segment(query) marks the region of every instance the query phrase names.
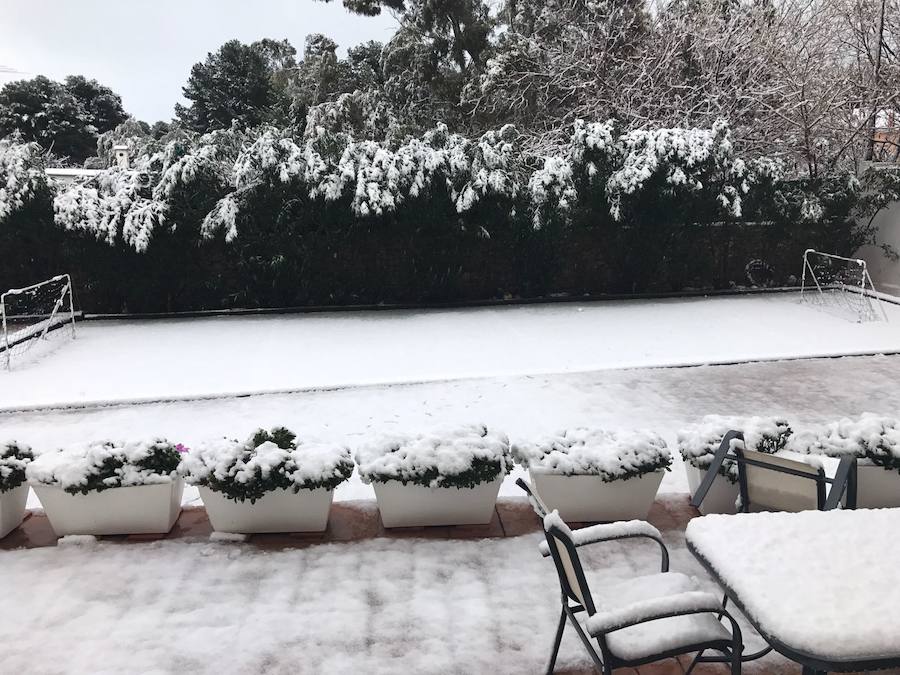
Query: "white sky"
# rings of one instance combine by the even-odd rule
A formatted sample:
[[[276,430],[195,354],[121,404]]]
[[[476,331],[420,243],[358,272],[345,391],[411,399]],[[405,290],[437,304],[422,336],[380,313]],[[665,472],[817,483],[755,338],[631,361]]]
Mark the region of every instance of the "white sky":
[[[327,3],[305,0],[0,0],[0,84],[40,74],[59,80],[70,74],[81,74],[98,80],[121,95],[126,111],[148,122],[171,119],[175,102],[183,101],[181,90],[193,65],[230,38],[250,42],[265,37],[288,40],[301,52],[308,33],[324,33],[336,41],[342,49],[370,39],[387,41],[397,24],[387,12],[377,17],[355,16],[346,11],[339,0]]]

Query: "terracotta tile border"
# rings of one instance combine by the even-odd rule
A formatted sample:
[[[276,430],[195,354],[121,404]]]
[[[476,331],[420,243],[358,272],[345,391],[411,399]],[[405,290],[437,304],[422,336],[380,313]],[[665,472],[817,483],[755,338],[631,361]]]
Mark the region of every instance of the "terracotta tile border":
[[[321,533],[255,534],[247,537],[247,543],[266,550],[305,547],[321,543],[357,541],[376,538],[476,539],[513,537],[540,531],[540,522],[525,497],[503,497],[498,500],[491,523],[484,525],[462,525],[441,527],[383,528],[375,500],[364,500],[337,502],[332,505],[327,530]],[[185,506],[169,534],[158,534],[99,537],[104,541],[123,544],[164,540],[208,540],[213,531],[204,508],[200,506]],[[56,546],[57,539],[45,514],[28,512],[21,526],[0,541],[0,550]],[[654,503],[648,519],[662,530],[685,529],[688,520],[700,514],[689,505],[687,495],[666,495]],[[587,524],[573,523],[573,527]]]

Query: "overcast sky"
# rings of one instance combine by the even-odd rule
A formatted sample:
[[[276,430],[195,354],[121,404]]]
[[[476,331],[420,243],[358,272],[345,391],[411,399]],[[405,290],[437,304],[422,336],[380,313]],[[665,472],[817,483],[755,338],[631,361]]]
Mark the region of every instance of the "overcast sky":
[[[193,65],[230,38],[250,42],[265,37],[289,40],[301,53],[307,33],[324,33],[336,41],[342,49],[372,39],[387,41],[397,24],[387,12],[375,18],[349,14],[338,0],[327,3],[305,0],[0,0],[0,83],[42,74],[57,80],[76,73],[96,79],[121,94],[126,111],[148,122],[171,119],[175,102],[183,101],[181,90]]]

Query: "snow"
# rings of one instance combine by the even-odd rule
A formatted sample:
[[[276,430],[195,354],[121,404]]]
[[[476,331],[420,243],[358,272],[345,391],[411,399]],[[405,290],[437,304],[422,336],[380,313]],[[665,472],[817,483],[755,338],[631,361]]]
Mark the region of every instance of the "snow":
[[[40,453],[26,467],[27,480],[33,484],[55,485],[65,490],[86,487],[92,477],[108,473],[112,474],[103,480],[103,485],[110,488],[172,482],[175,473],[160,473],[152,466],[161,462],[154,457],[172,452],[173,446],[162,438],[144,441],[94,441],[74,444],[58,450],[48,450]]]
[[[664,439],[656,433],[646,430],[617,432],[587,427],[579,427],[554,434],[534,441],[526,440],[512,444],[515,458],[533,472],[567,475],[599,475],[606,481],[635,477],[668,467],[672,460]]]
[[[896,415],[896,401],[900,399],[900,357],[861,357],[753,363],[713,367],[628,370],[463,380],[410,385],[378,386],[194,401],[0,414],[2,434],[43,450],[114,435],[147,437],[159,434],[191,447],[215,437],[244,438],[259,426],[286,425],[301,435],[352,447],[383,433],[425,431],[442,425],[463,425],[477,419],[517,441],[544,436],[560,428],[595,425],[610,429],[649,428],[661,434],[673,448],[676,432],[692,420],[700,420],[705,414],[783,416],[800,425],[825,423],[867,411]],[[355,475],[336,489],[335,500],[374,499],[374,491]],[[673,470],[664,474],[661,492],[688,492],[681,454],[675,453]],[[527,474],[516,467],[501,487],[501,495],[523,495],[514,479]],[[185,488],[185,501],[198,503],[197,489]],[[32,496],[29,507],[39,506]]]
[[[0,225],[15,211],[21,208],[40,191],[46,180],[43,163],[43,149],[36,143],[19,143],[20,137],[9,136],[0,139]]]
[[[285,477],[295,488],[318,487],[321,483],[343,477],[348,466],[352,469],[352,459],[349,447],[334,444],[298,439],[294,440],[294,447],[283,449],[269,439],[255,446],[252,437],[243,442],[224,438],[205,442],[183,452],[179,471],[189,485],[208,485],[211,480],[215,483],[250,484],[266,480],[275,473]]]
[[[887,305],[891,322],[851,323],[798,303],[796,293],[729,297],[578,303],[450,310],[358,312],[136,321],[85,321],[77,325],[77,338],[44,358],[14,364],[12,372],[0,372],[0,410],[95,402],[158,400],[362,385],[588,371],[607,369],[719,363],[816,356],[900,351],[900,306]]]
[[[704,591],[683,591],[676,593],[639,601],[614,609],[599,612],[589,618],[586,622],[589,632],[594,636],[668,614],[710,611],[716,612],[722,609],[721,600],[712,594]],[[656,629],[664,630],[660,624]]]
[[[736,416],[706,415],[700,422],[687,425],[677,433],[677,444],[683,459],[697,468],[704,469],[709,466],[725,435],[732,430],[744,432],[744,443],[737,439],[731,441],[732,450],[736,445],[753,450],[772,453],[785,449],[792,432],[787,420],[779,417],[764,418],[757,416],[747,418]],[[728,477],[731,482],[737,482],[737,465],[727,458],[720,469],[721,474]]]
[[[504,434],[488,430],[486,425],[465,425],[455,428],[441,428],[428,433],[414,433],[390,434],[365,442],[357,449],[356,458],[360,476],[364,483],[398,480],[404,482],[421,480],[433,472],[438,475],[431,481],[431,487],[442,487],[442,479],[458,476],[472,470],[477,460],[498,465],[500,474],[506,474],[510,463],[509,452],[509,440]]]
[[[0,637],[4,645],[3,671],[13,673],[57,673],[62,663],[68,672],[173,672],[246,674],[296,672],[320,675],[416,673],[422,675],[485,673],[528,675],[544,672],[559,612],[559,586],[552,563],[537,554],[538,533],[499,541],[378,539],[346,544],[326,544],[280,551],[264,551],[241,543],[169,542],[118,544],[100,542],[93,548],[75,547],[4,551],[1,586],[9,611],[0,614]],[[658,551],[632,542],[617,543],[579,552],[599,598],[603,589],[658,568]],[[685,549],[680,531],[666,533],[675,569],[700,577],[702,590],[718,591]],[[560,672],[590,668],[585,650],[570,627],[564,637],[558,667]],[[784,665],[784,660],[772,655],[762,665]],[[749,632],[750,650],[759,647]]]
[[[900,541],[894,534],[900,527],[900,509],[819,511],[740,514],[736,516],[712,515],[690,521],[686,532],[687,540],[711,564],[761,629],[791,648],[820,658],[847,661],[888,657],[900,658],[896,627],[900,619],[900,585],[893,583],[900,551]]]
[[[32,461],[33,455],[30,447],[13,440],[0,442],[0,493],[11,490],[19,486],[24,482],[27,465]]]
[[[599,542],[638,537],[655,537],[661,539],[662,537],[658,529],[648,522],[640,520],[632,520],[596,525],[570,530],[566,527],[571,538],[576,547],[580,547],[586,545]],[[553,511],[547,517],[557,514],[549,521],[545,518],[545,523],[550,522],[560,526],[565,524],[559,517],[557,512]],[[539,543],[539,551],[545,557],[550,555],[549,546],[545,540]]]
[[[667,611],[715,610],[721,608],[721,602],[711,592],[699,590],[698,581],[683,573],[670,572],[638,577],[616,584],[599,587],[591,593],[599,596],[595,602],[597,614],[585,621],[585,627],[593,634]],[[651,621],[613,631],[605,637],[610,650],[621,658],[639,659],[686,645],[717,639],[731,640],[730,634],[711,612]]]
[[[844,418],[822,425],[814,425],[803,428],[791,438],[788,449],[798,453],[806,453],[836,457],[851,455],[861,459],[874,460],[877,464],[890,468],[900,468],[900,422],[894,417],[867,412],[855,418]]]

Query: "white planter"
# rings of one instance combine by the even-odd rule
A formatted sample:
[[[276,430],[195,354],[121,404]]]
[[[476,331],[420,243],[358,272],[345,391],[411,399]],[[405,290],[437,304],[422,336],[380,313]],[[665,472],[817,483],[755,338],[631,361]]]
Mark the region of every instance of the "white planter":
[[[33,485],[35,491],[57,536],[76,534],[101,535],[132,534],[163,534],[170,531],[181,511],[181,500],[184,484],[180,478],[170,482],[157,484],[112,488],[98,492],[71,494],[58,487],[43,485]]]
[[[28,489],[28,485],[25,484],[6,492],[0,493],[0,538],[4,537],[21,524],[24,518],[25,508],[27,500]]]
[[[562,475],[538,472],[531,470],[530,476],[535,489],[549,509],[557,509],[563,521],[582,522],[627,520],[646,518],[664,475],[664,469],[626,480],[605,482],[598,475]]]
[[[287,489],[273,490],[252,504],[248,501],[241,502],[229,499],[219,492],[200,485],[199,491],[212,526],[216,531],[234,533],[317,532],[326,530],[334,490],[322,488],[311,490],[302,489],[297,493]]]
[[[479,484],[473,488],[442,487],[434,488],[409,483],[405,485],[401,481],[373,482],[382,521],[385,527],[398,527],[487,524],[491,521],[502,479],[499,475],[493,482]]]
[[[711,514],[733,514],[737,513],[736,502],[739,496],[739,484],[730,482],[725,476],[717,475],[715,480],[699,508],[700,512],[704,515]],[[706,470],[701,470],[686,461],[684,464],[691,496],[695,494],[706,474]]]
[[[900,473],[896,470],[887,470],[876,465],[859,463],[858,468],[857,497],[857,508],[893,508],[900,507]]]

